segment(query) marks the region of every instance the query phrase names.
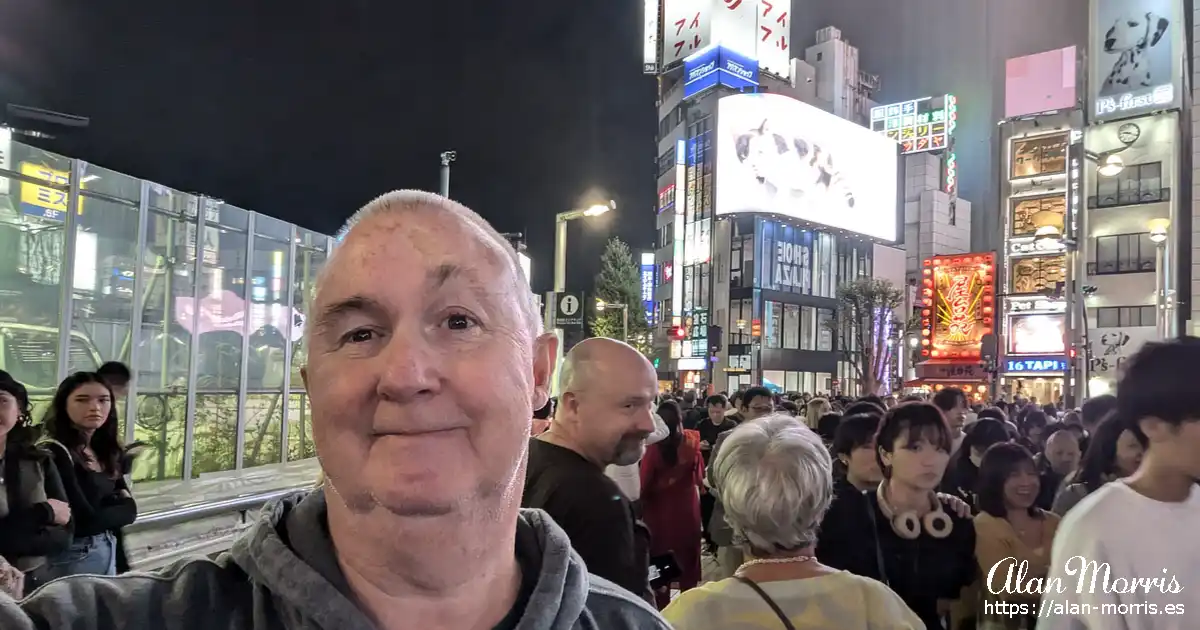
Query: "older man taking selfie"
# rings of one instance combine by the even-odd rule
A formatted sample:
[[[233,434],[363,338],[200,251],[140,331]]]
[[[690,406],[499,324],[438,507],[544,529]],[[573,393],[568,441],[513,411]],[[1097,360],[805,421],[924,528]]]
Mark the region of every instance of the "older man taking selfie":
[[[344,239],[321,274],[310,314],[308,362],[302,373],[312,405],[314,441],[327,478],[322,488],[279,502],[220,558],[183,560],[155,574],[130,574],[118,578],[74,577],[51,583],[19,603],[0,595],[0,627],[6,630],[146,628],[568,630],[668,627],[651,607],[612,583],[588,574],[563,531],[541,511],[520,509],[532,411],[545,405],[557,346],[554,336],[541,334],[538,315],[514,251],[495,230],[471,210],[432,194],[398,191],[375,200],[350,219]]]

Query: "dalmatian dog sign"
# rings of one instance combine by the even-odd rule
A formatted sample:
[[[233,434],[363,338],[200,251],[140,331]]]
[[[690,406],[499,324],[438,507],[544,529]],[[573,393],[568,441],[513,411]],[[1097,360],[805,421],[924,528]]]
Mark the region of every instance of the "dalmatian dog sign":
[[[1096,91],[1093,112],[1096,119],[1124,118],[1141,113],[1178,107],[1179,81],[1182,69],[1178,58],[1182,53],[1180,44],[1184,25],[1179,18],[1181,0],[1093,0],[1091,84]]]

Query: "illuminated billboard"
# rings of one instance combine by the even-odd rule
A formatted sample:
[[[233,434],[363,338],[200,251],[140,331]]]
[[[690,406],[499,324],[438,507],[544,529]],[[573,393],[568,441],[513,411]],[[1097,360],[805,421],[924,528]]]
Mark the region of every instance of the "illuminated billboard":
[[[1009,322],[1007,355],[1061,355],[1065,353],[1064,314],[1039,314],[1037,315],[1018,315],[1010,317]]]
[[[721,215],[756,212],[774,214],[888,241],[897,240],[897,149],[895,143],[882,135],[804,103],[779,94],[760,93],[726,96],[718,102],[715,213]]]
[[[976,362],[981,361],[981,347],[982,337],[993,330],[994,316],[995,256],[992,252],[948,256],[937,256],[923,261],[921,296],[921,323],[922,327],[921,357],[926,360]]]
[[[660,0],[644,0],[644,9],[643,72],[647,74],[656,74],[658,70],[659,36],[660,32]]]
[[[662,69],[669,69],[680,64],[687,58],[713,45],[720,45],[755,60],[761,69],[786,79],[791,75],[791,0],[669,0],[664,4],[658,48]],[[647,30],[650,24],[650,7],[647,1],[646,15]],[[644,67],[649,67],[646,61],[649,55],[644,53]]]
[[[899,143],[903,154],[908,154],[945,149],[957,123],[957,102],[955,96],[948,95],[940,97],[932,97],[875,107],[870,112],[871,129]]]
[[[1090,72],[1091,110],[1093,121],[1126,118],[1154,111],[1180,108],[1182,95],[1181,75],[1183,71],[1184,37],[1187,26],[1182,18],[1182,0],[1091,0]]]
[[[641,295],[646,313],[647,321],[652,325],[656,324],[653,320],[654,306],[655,266],[655,258],[653,252],[645,252],[641,254],[640,266],[641,282]]]
[[[722,85],[738,90],[757,87],[759,83],[758,61],[721,46],[712,46],[686,59],[684,63],[684,98],[690,98],[718,85]]]
[[[1005,83],[1005,118],[1041,114],[1052,111],[1074,109],[1077,101],[1077,48],[1073,46],[1006,60]]]

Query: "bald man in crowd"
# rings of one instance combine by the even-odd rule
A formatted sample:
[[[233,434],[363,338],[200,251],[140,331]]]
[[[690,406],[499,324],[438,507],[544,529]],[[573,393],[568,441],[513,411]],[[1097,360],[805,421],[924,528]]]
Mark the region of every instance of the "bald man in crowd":
[[[561,369],[559,402],[550,430],[531,440],[523,507],[544,509],[565,531],[591,573],[605,578],[649,601],[653,601],[648,582],[648,550],[635,533],[636,516],[631,502],[604,470],[608,465],[625,466],[638,462],[644,454],[646,439],[654,432],[653,405],[657,392],[657,375],[651,363],[633,347],[613,339],[593,338],[579,343],[566,355]]]
[[[130,573],[119,577],[77,576],[53,581],[18,603],[0,593],[0,629],[60,628],[87,630],[238,628],[245,630],[634,630],[667,630],[666,624],[648,604],[588,573],[565,533],[542,512],[520,509],[532,412],[546,404],[556,349],[555,336],[543,334],[531,291],[511,246],[475,212],[428,192],[397,192],[373,201],[351,218],[342,240],[319,277],[306,336],[307,362],[301,372],[311,402],[313,437],[326,477],[323,486],[279,500],[224,555],[183,559],[155,573]]]

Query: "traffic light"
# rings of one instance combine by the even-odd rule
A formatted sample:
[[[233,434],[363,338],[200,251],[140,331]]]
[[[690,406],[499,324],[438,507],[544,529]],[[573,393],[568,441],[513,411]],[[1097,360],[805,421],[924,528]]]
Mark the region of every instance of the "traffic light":
[[[675,326],[670,330],[670,335],[673,340],[683,340],[687,338],[687,331],[686,327],[682,326]]]

